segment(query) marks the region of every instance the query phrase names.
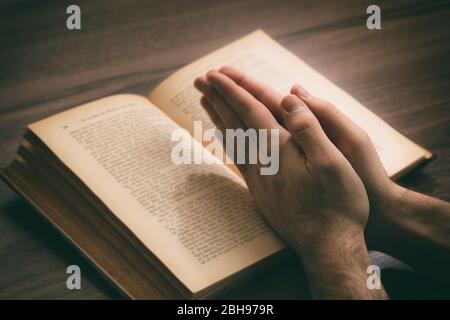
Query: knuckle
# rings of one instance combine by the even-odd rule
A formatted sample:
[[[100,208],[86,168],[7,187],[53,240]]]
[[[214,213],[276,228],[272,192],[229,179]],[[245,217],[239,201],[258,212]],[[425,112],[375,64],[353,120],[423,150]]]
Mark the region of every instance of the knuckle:
[[[212,92],[208,92],[206,96],[209,101],[210,101],[212,105],[218,105],[216,104],[220,101],[218,101],[218,95],[216,93]]]
[[[240,100],[237,104],[237,108],[234,108],[237,110],[235,110],[237,114],[240,119],[246,119],[249,117],[250,109],[241,101]]]
[[[248,75],[244,74],[235,81],[238,86],[241,86],[246,83],[247,80],[248,82]]]
[[[335,105],[327,101],[325,104],[325,106],[328,111],[328,112],[333,113],[339,112],[339,111],[335,106]]]
[[[332,118],[338,114],[340,113],[339,109],[333,104],[327,101],[325,101],[322,108],[323,111],[322,111],[327,117]]]
[[[371,141],[369,136],[366,131],[359,127],[356,131],[356,133],[351,140],[351,145],[352,151],[357,152],[363,150],[371,144]]]
[[[268,94],[268,90],[266,88],[262,88],[254,92],[253,96],[254,96],[256,100],[262,101],[266,96]]]
[[[327,156],[323,156],[314,161],[314,167],[319,171],[323,173],[328,174],[336,171],[336,162],[334,158],[332,157]]]
[[[371,140],[368,134],[365,130],[358,126],[360,132],[359,135],[361,139],[361,143],[362,142],[365,144],[371,142]]]
[[[295,135],[297,134],[301,134],[312,129],[314,129],[317,124],[316,120],[312,114],[307,114],[298,118],[291,122],[291,132]]]

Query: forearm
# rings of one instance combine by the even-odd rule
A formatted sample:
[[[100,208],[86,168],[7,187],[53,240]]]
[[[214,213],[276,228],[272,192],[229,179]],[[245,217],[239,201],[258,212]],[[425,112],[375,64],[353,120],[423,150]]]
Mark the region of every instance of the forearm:
[[[440,200],[399,187],[400,189],[398,199],[387,212],[380,212],[376,219],[369,219],[369,226],[367,236],[367,240],[371,247],[391,255],[405,262],[415,269],[425,272],[442,280],[450,280],[448,273],[450,269],[450,204]]]
[[[367,269],[372,263],[367,251],[363,236],[358,238],[348,239],[344,242],[340,241],[331,241],[327,244],[323,243],[300,253],[308,280],[311,292],[314,299],[387,299],[388,297],[383,287],[378,288],[369,288],[367,282],[369,275]]]

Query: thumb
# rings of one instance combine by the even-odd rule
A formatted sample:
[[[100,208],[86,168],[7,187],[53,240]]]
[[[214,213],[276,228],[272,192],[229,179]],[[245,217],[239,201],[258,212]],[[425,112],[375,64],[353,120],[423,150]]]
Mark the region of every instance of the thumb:
[[[383,185],[386,175],[385,171],[377,152],[371,140],[365,131],[358,125],[341,112],[332,104],[326,101],[310,95],[305,89],[298,85],[294,85],[291,92],[302,100],[316,117],[332,143],[338,148],[351,164],[365,183],[367,187]]]
[[[294,85],[291,90],[291,94],[295,95],[302,100],[316,117],[326,133],[333,143],[339,146],[343,146],[346,149],[344,144],[349,142],[354,143],[355,137],[362,136],[365,131],[341,112],[331,103],[313,96],[308,93],[304,88],[299,85]]]
[[[288,130],[302,149],[305,155],[308,160],[318,158],[326,152],[332,152],[334,148],[332,144],[322,129],[317,119],[304,102],[296,96],[291,94],[284,97],[281,104],[282,108],[282,115]]]

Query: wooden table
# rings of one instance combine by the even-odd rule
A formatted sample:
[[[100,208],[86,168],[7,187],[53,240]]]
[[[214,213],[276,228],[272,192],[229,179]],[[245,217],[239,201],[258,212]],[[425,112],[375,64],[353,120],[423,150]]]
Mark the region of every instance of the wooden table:
[[[146,93],[160,81],[181,66],[257,28],[261,28],[406,135],[438,155],[437,159],[427,167],[406,177],[401,183],[418,190],[450,201],[450,164],[449,137],[450,112],[450,5],[449,1],[376,1],[382,11],[382,30],[369,31],[366,27],[366,8],[372,1],[299,1],[266,1],[244,0],[222,1],[193,0],[129,1],[77,1],[82,10],[82,31],[68,31],[66,27],[66,7],[71,3],[64,1],[4,1],[0,1],[0,166],[5,166],[12,160],[26,124],[88,101],[118,92]],[[4,184],[0,182],[0,298],[119,298],[118,293],[66,242],[25,203]],[[235,298],[295,298],[307,296],[306,283],[297,261],[292,260],[274,269],[229,295]],[[428,280],[399,270],[386,271],[385,283],[393,297],[450,297],[449,293],[433,287]],[[77,263],[82,269],[82,291],[69,291],[66,287],[66,266]]]

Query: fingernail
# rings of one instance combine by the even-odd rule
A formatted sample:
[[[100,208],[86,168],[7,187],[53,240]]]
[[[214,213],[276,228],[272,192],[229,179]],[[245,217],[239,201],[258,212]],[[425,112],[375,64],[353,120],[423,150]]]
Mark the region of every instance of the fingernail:
[[[202,96],[200,100],[200,103],[202,107],[207,108],[208,108],[208,102],[205,96]]]
[[[304,102],[301,100],[296,96],[291,94],[292,95],[285,96],[282,101],[282,107],[284,111],[289,113],[298,111],[305,108]]]
[[[310,93],[304,89],[304,88],[297,84],[293,86],[293,88],[296,94],[297,94],[303,99],[307,99],[311,97]]]

